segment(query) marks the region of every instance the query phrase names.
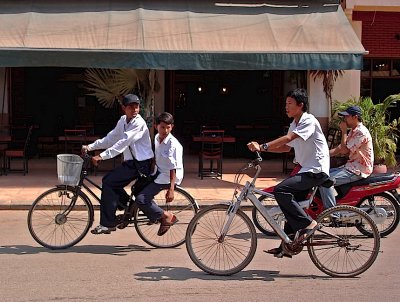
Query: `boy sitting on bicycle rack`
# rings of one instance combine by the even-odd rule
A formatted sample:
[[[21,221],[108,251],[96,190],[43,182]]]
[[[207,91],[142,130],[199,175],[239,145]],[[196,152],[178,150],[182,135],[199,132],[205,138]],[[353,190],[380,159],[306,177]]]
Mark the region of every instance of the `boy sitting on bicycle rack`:
[[[329,150],[326,140],[318,120],[312,115],[307,113],[308,103],[308,97],[305,89],[296,89],[287,93],[286,100],[286,112],[289,118],[293,118],[287,134],[279,138],[264,144],[260,144],[256,142],[251,142],[247,145],[250,151],[278,152],[276,153],[287,152],[293,147],[295,152],[295,157],[301,168],[298,173],[284,180],[275,186],[274,193],[276,200],[285,216],[287,220],[285,227],[286,234],[294,234],[294,241],[301,242],[308,238],[318,229],[319,225],[299,205],[296,200],[303,200],[299,196],[305,197],[311,188],[318,186],[325,182],[329,177],[329,169],[330,165]],[[278,257],[286,256],[291,257],[290,255],[284,255],[281,246],[267,251],[267,252]]]
[[[154,156],[151,144],[150,134],[146,122],[139,114],[140,100],[135,94],[128,94],[123,98],[121,106],[125,114],[118,121],[116,127],[103,138],[97,140],[93,143],[86,146],[82,146],[82,152],[104,149],[106,149],[98,155],[92,157],[92,162],[96,167],[100,161],[115,157],[122,153],[124,160],[122,164],[106,174],[102,180],[102,189],[100,207],[100,224],[90,232],[94,234],[109,234],[116,229],[116,213],[118,202],[129,201],[129,196],[124,189],[129,183],[140,176],[140,174],[149,175],[151,168],[151,163]]]
[[[174,120],[172,115],[167,112],[162,112],[156,119],[156,128],[158,132],[155,137],[155,157],[156,167],[158,175],[154,181],[146,186],[136,197],[136,202],[145,215],[153,222],[160,221],[160,227],[158,233],[159,236],[164,235],[170,228],[174,224],[178,221],[175,215],[162,209],[154,202],[153,198],[163,189],[167,189],[166,198],[166,203],[173,202],[175,185],[179,185],[183,178],[183,148],[179,141],[171,134],[174,124]]]

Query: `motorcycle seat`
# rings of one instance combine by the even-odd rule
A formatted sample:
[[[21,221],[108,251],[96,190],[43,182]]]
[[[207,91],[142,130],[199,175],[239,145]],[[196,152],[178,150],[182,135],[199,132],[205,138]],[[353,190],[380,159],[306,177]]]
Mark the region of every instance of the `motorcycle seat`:
[[[337,181],[333,178],[329,177],[325,182],[320,185],[320,186],[328,188],[335,184],[336,182]]]
[[[347,186],[345,185],[358,186],[367,185],[373,183],[387,181],[393,180],[392,179],[396,176],[392,173],[384,173],[380,174],[371,174],[369,177],[361,179],[357,181],[347,184],[338,187]]]
[[[345,184],[339,186],[335,186],[335,190],[339,193],[337,198],[341,198],[342,196],[346,195],[349,190],[353,187],[358,186],[363,186],[368,185],[374,183],[385,182],[393,180],[396,176],[392,173],[384,173],[380,174],[371,174],[369,177],[361,179],[357,181],[346,184]]]

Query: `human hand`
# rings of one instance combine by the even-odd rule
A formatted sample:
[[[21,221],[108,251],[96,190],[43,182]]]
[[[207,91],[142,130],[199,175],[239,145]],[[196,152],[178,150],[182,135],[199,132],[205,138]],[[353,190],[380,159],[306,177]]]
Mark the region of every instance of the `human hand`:
[[[343,120],[342,120],[339,125],[340,129],[342,133],[347,133],[347,129],[348,129],[347,123]]]
[[[252,142],[254,141],[250,142],[247,145],[248,149],[253,152],[258,151],[260,152],[261,151],[260,149],[260,145],[256,142]]]
[[[168,189],[166,193],[165,199],[166,197],[166,203],[169,203],[173,201],[174,197],[174,190],[170,189]]]
[[[84,155],[89,151],[89,147],[86,145],[82,145],[81,150],[81,154]]]
[[[102,161],[102,158],[98,155],[92,157],[92,161],[93,165],[97,167],[100,161]]]

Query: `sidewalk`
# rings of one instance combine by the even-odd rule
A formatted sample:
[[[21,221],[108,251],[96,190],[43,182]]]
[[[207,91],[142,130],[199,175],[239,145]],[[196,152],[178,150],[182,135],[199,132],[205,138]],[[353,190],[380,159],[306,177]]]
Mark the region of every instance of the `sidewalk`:
[[[29,161],[29,173],[25,176],[21,173],[12,173],[0,176],[0,210],[27,210],[35,199],[42,193],[58,184],[55,158],[34,158]],[[222,180],[210,178],[204,178],[202,181],[197,175],[197,166],[198,164],[196,156],[185,156],[185,176],[181,186],[185,188],[198,202],[200,206],[231,200],[235,186],[234,181],[235,173],[249,161],[249,159],[243,158],[234,159],[230,158],[224,159]],[[257,188],[261,188],[272,186],[288,176],[282,173],[282,160],[278,158],[275,159],[267,159],[263,161],[261,174],[256,183]],[[90,176],[96,183],[101,184],[101,179],[104,175],[104,171],[96,176]],[[246,176],[242,183],[247,179],[252,179]],[[96,200],[92,203],[96,204]]]

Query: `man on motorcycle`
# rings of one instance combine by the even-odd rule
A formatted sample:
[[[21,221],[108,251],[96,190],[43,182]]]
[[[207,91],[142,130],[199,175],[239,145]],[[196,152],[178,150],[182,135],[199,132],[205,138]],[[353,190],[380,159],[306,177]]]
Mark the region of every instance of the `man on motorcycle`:
[[[330,156],[334,156],[339,154],[348,155],[349,159],[345,165],[337,168],[331,168],[329,172],[331,178],[335,179],[335,185],[341,185],[359,180],[359,179],[368,177],[372,172],[374,159],[372,139],[369,131],[362,123],[362,112],[360,107],[356,106],[350,106],[344,111],[337,114],[344,118],[340,124],[342,136],[340,145],[330,150]],[[329,188],[321,187],[319,188],[324,206],[325,209],[336,205],[335,194],[333,186]],[[347,135],[347,128],[351,129]]]

